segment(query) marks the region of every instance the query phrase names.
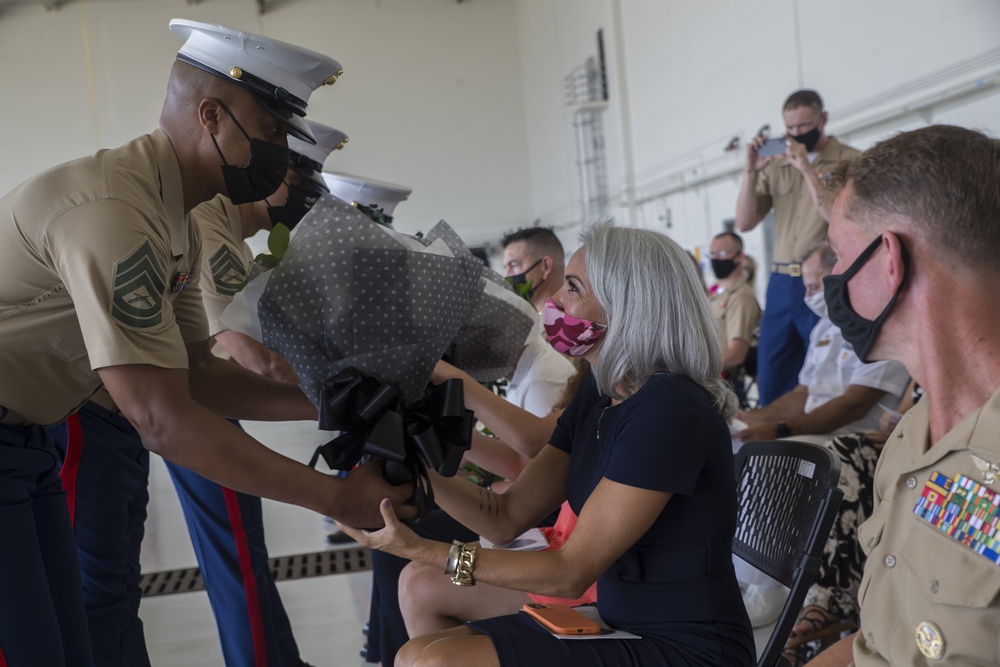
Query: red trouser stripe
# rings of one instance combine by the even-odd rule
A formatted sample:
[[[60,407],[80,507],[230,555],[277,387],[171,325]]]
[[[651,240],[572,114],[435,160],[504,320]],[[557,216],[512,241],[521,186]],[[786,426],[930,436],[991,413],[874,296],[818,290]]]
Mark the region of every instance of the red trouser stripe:
[[[5,659],[2,649],[0,649],[0,667],[8,667],[8,664]]]
[[[251,559],[248,541],[242,519],[237,493],[230,489],[223,488],[224,495],[237,551],[238,559],[247,603],[256,667],[267,667],[267,656],[264,633],[259,597]]]
[[[75,525],[75,514],[77,479],[82,452],[83,440],[78,413],[68,416],[66,422],[68,433],[65,459],[60,472],[61,481],[66,492],[71,525]],[[0,661],[0,667],[4,667],[4,663]]]

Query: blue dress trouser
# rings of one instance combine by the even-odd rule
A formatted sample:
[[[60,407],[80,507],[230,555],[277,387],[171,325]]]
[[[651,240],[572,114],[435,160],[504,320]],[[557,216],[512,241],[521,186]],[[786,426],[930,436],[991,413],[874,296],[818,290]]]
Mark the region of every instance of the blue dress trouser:
[[[758,371],[757,382],[761,407],[768,404],[797,386],[799,373],[804,361],[810,333],[820,318],[804,304],[805,290],[801,277],[771,272],[767,289],[765,307],[761,323],[758,347]]]
[[[230,667],[265,666],[285,667],[301,664],[292,629],[275,584],[265,543],[261,501],[259,497],[235,492],[182,467],[166,462],[176,488],[216,621],[226,665]]]
[[[148,501],[148,454],[138,434],[126,419],[90,402],[63,424],[50,429],[63,457],[63,481],[67,488],[83,581],[88,621],[94,642],[93,663],[94,667],[143,667],[149,665],[138,607],[141,596],[139,558]],[[227,667],[283,667],[302,664],[268,564],[259,498],[235,493],[178,466],[168,464],[188,525],[217,624]]]
[[[11,667],[76,667],[87,664],[91,651],[81,585],[80,571],[66,504],[66,495],[59,480],[57,455],[47,429],[34,425],[19,427],[0,425],[0,665]]]

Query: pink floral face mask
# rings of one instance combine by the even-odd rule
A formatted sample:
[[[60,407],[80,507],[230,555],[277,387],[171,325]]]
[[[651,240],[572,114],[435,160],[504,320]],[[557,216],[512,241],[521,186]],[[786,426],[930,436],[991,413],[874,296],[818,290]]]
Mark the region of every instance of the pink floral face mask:
[[[590,350],[598,341],[606,330],[607,325],[573,317],[562,312],[551,299],[547,299],[544,305],[543,316],[543,323],[548,341],[558,352],[575,357],[581,356]]]

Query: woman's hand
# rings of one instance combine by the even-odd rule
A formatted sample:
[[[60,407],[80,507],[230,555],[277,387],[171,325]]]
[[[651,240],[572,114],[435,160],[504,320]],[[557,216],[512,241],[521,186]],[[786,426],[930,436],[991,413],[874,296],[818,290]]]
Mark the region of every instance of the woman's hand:
[[[398,519],[388,498],[380,500],[379,509],[385,524],[384,528],[372,531],[351,527],[338,522],[337,524],[343,532],[355,539],[358,543],[370,548],[381,550],[399,557],[412,560],[422,538],[418,536]]]

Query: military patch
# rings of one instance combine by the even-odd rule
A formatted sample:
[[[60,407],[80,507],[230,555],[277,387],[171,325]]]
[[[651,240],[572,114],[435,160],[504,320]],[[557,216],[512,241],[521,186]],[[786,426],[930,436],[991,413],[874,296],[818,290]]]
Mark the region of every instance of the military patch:
[[[1000,566],[1000,498],[1000,494],[975,481],[960,474],[950,478],[934,470],[913,510],[916,515],[955,541]]]
[[[145,239],[141,244],[126,257],[115,264],[111,310],[112,316],[126,326],[142,329],[158,326],[162,321],[162,308],[166,283],[165,272],[156,257],[149,240]]]
[[[216,290],[221,296],[233,296],[242,289],[247,277],[246,270],[243,260],[228,245],[224,244],[210,257],[210,265]]]
[[[171,282],[170,294],[178,294],[184,290],[194,276],[193,270],[185,270],[177,272]]]

